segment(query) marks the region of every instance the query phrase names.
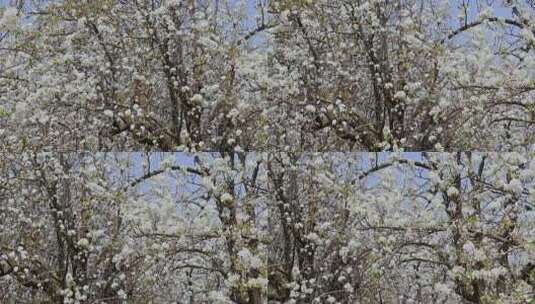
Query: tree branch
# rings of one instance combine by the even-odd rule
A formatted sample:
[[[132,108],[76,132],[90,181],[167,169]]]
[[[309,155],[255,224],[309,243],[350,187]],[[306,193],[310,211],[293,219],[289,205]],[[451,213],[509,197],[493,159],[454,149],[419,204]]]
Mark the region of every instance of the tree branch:
[[[140,183],[155,176],[163,173],[169,171],[180,171],[184,170],[189,173],[195,174],[201,176],[202,176],[206,175],[202,172],[196,169],[189,167],[184,167],[176,165],[175,165],[168,168],[158,170],[150,172],[134,180],[127,185],[123,190],[137,186]]]
[[[523,29],[525,26],[522,24],[516,21],[509,19],[495,17],[492,17],[488,18],[473,22],[465,25],[450,33],[447,37],[442,39],[440,42],[441,44],[445,43],[446,40],[449,40],[461,33],[482,24],[486,21],[491,22],[503,22],[510,25]]]

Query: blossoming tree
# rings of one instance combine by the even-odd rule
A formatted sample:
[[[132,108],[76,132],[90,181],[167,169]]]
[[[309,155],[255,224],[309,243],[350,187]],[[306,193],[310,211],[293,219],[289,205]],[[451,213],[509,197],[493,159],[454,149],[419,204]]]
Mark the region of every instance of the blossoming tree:
[[[217,0],[209,1],[170,1],[17,1],[18,6],[2,5],[0,24],[0,121],[2,144],[11,148],[32,146],[50,150],[167,150],[269,151],[285,149],[308,151],[447,150],[526,150],[533,145],[534,37],[534,6],[531,0],[475,1],[381,1],[375,0],[343,1],[310,0],[254,1]]]
[[[528,303],[533,300],[535,287],[534,192],[535,173],[533,155],[478,153],[416,153],[412,154],[374,153],[274,153],[177,153],[62,154],[58,153],[16,154],[6,157],[0,168],[0,301],[8,303],[13,301],[59,303],[235,303],[242,304],[277,303]]]

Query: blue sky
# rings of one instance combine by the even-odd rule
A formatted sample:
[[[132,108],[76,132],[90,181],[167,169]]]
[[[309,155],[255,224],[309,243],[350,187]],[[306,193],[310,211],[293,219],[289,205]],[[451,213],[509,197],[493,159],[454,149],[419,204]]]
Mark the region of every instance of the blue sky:
[[[195,154],[179,152],[174,153],[152,153],[150,156],[150,171],[156,171],[161,169],[162,161],[165,159],[172,159],[174,165],[177,165],[187,167],[194,167],[194,158]],[[342,157],[342,159],[352,158],[356,160],[360,157],[363,157],[362,162],[357,165],[364,170],[368,170],[372,168],[376,156],[380,165],[382,163],[392,156],[392,153],[385,152],[377,153],[371,153],[364,152],[360,153],[340,153],[324,154],[333,157]],[[146,156],[144,153],[125,153],[123,157],[130,157],[132,161],[132,167],[130,171],[130,174],[133,179],[147,173],[147,168],[142,167]],[[423,159],[421,153],[412,152],[410,153],[400,153],[403,159],[419,161]],[[366,180],[370,187],[378,182],[378,177],[372,174]],[[137,185],[137,190],[141,192],[148,190],[151,186],[149,182]],[[400,171],[397,177],[401,182],[404,174]],[[171,178],[169,182],[173,182]]]

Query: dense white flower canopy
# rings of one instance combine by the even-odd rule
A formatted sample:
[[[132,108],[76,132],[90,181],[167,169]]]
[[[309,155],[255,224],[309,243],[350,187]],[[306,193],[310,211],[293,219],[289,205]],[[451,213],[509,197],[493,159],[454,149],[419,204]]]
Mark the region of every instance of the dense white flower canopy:
[[[526,151],[534,145],[535,40],[534,36],[535,6],[531,0],[464,1],[420,0],[398,1],[362,0],[284,0],[280,1],[254,0],[148,0],[124,1],[112,0],[56,1],[18,0],[16,6],[5,4],[0,7],[0,135],[3,149],[29,147],[53,151],[168,150],[266,151],[285,150],[299,151],[460,150]]]
[[[147,303],[204,304],[414,304],[418,303],[469,304],[535,304],[535,0],[0,0],[0,303],[142,304]]]
[[[507,153],[272,153],[118,153],[90,154],[69,153],[5,154],[0,171],[0,301],[8,303],[16,300],[31,303],[236,303],[243,304],[280,303],[527,303],[534,298],[535,250],[535,168],[534,155]]]

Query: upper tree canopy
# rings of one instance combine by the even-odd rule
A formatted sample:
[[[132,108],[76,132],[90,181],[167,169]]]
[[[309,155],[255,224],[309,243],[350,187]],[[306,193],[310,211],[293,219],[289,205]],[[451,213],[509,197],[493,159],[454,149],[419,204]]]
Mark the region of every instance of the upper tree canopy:
[[[0,9],[0,138],[2,149],[15,150],[24,147],[43,150],[171,150],[268,151],[293,150],[308,151],[447,150],[527,150],[534,144],[535,86],[535,5],[531,0],[475,1],[286,0],[280,1],[189,0],[159,1],[68,0],[64,1],[17,1]]]

